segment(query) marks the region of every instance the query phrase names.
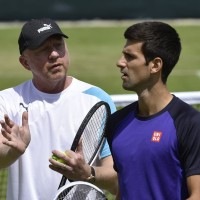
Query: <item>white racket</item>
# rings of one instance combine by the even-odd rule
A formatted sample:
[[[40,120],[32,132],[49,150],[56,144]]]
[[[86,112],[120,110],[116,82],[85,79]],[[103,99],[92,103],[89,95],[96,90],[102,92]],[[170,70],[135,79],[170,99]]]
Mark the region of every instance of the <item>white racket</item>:
[[[57,192],[54,199],[52,200],[107,200],[107,199],[103,191],[94,185],[90,183],[82,181],[73,181],[75,182],[71,182],[61,187]]]

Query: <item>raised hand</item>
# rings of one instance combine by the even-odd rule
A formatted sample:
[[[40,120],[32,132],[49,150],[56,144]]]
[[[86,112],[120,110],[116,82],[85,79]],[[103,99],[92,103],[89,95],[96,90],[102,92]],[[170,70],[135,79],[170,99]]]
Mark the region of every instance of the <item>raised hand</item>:
[[[4,120],[1,120],[0,123],[2,128],[1,129],[1,133],[3,136],[2,143],[10,147],[11,147],[11,151],[12,151],[19,154],[20,155],[24,153],[26,149],[29,144],[31,139],[28,123],[28,113],[26,112],[24,112],[22,116],[22,126],[20,126],[16,124],[6,115],[4,116]]]

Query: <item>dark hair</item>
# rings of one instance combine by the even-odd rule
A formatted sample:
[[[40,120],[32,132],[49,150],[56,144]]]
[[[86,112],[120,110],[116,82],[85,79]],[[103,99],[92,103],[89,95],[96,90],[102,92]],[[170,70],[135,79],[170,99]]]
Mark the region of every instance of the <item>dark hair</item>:
[[[176,64],[178,62],[181,51],[181,44],[179,36],[175,29],[166,23],[153,21],[152,22],[148,21],[150,22],[143,22],[135,24],[131,26],[125,31],[124,36],[126,39],[132,41],[137,42],[141,42],[143,43],[142,47],[142,51],[146,60],[147,64],[156,57],[160,57],[161,58],[163,62],[162,75],[162,79],[163,83],[166,83],[167,79],[168,76]]]

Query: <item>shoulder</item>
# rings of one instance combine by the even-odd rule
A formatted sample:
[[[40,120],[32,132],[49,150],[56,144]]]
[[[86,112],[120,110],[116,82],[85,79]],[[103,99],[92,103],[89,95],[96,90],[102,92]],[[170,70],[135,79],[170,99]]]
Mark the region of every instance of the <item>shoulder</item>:
[[[192,137],[200,137],[200,122],[200,112],[196,109],[191,106],[180,99],[176,97],[173,100],[173,101],[168,110],[168,111],[174,122],[174,126],[176,127],[177,132],[177,136],[180,143],[183,141],[188,140],[185,138]]]
[[[180,99],[176,97],[174,97],[173,101],[168,110],[170,114],[176,123],[181,123],[181,126],[188,126],[194,123],[199,124],[200,127],[200,125],[199,120],[200,122],[200,112],[196,109],[194,108],[190,105],[186,103]]]
[[[6,89],[0,91],[0,96],[5,96],[11,94],[13,95],[14,93],[18,94],[22,92],[19,91],[27,90],[28,88],[28,86],[29,88],[31,84],[31,80],[24,82],[16,86],[10,88],[6,88]]]
[[[113,101],[112,101],[111,97],[106,91],[99,87],[91,84],[89,83],[84,82],[77,79],[73,78],[73,84],[76,85],[77,90],[82,93],[88,96],[90,96],[90,98],[94,98],[98,101],[104,101],[108,103],[110,105],[111,109],[112,112],[116,111],[116,108]]]
[[[185,171],[186,176],[190,176],[192,175],[199,174],[200,172],[200,112],[196,109],[194,108],[190,105],[177,98],[176,102],[171,110],[171,113],[173,117],[175,126],[177,131],[178,144],[179,148],[179,153],[181,162]]]
[[[135,115],[135,113],[137,109],[138,102],[137,101],[133,103],[121,109],[120,109],[111,115],[108,119],[107,128],[106,133],[108,137],[112,136],[117,128],[122,125],[124,126],[125,124],[129,123],[129,121],[133,119]]]
[[[120,120],[124,118],[131,113],[135,113],[138,105],[138,101],[135,102],[130,104],[120,109],[114,113],[110,116],[109,120],[112,121]]]
[[[111,109],[111,113],[115,112],[116,111],[116,107],[110,95],[102,89],[96,86],[92,86],[91,88],[84,91],[85,94],[93,96],[99,100],[100,101],[104,101],[108,103]]]
[[[8,104],[10,106],[12,106],[12,104],[18,103],[18,100],[22,99],[25,95],[26,94],[30,92],[31,82],[32,81],[27,81],[23,83],[14,87],[5,89],[0,91],[0,103],[1,105]]]
[[[7,113],[13,120],[16,116],[17,119],[17,117],[20,112],[20,105],[23,104],[25,105],[24,100],[24,94],[30,91],[29,88],[30,87],[27,87],[28,82],[26,82],[12,88],[8,88],[4,90],[0,91],[0,118],[2,119],[5,113]]]
[[[91,84],[77,79],[73,77],[73,83],[72,81],[73,89],[83,93],[91,95],[95,95],[97,96],[102,94],[107,95],[108,95],[104,90],[96,86]]]

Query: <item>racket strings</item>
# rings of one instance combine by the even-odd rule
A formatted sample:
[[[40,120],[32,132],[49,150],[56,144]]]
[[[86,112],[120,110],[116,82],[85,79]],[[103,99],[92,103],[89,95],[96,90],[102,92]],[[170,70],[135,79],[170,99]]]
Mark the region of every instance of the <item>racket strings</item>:
[[[67,188],[61,192],[59,196],[55,199],[58,200],[105,200],[107,199],[105,195],[101,192],[87,185],[75,185],[75,186]]]
[[[104,129],[107,119],[107,111],[105,106],[103,105],[98,108],[98,109],[91,118],[89,122],[86,126],[82,135],[83,152],[84,156],[85,159],[87,163],[91,163],[93,158],[92,156],[96,154],[95,153],[101,143],[103,137]]]

